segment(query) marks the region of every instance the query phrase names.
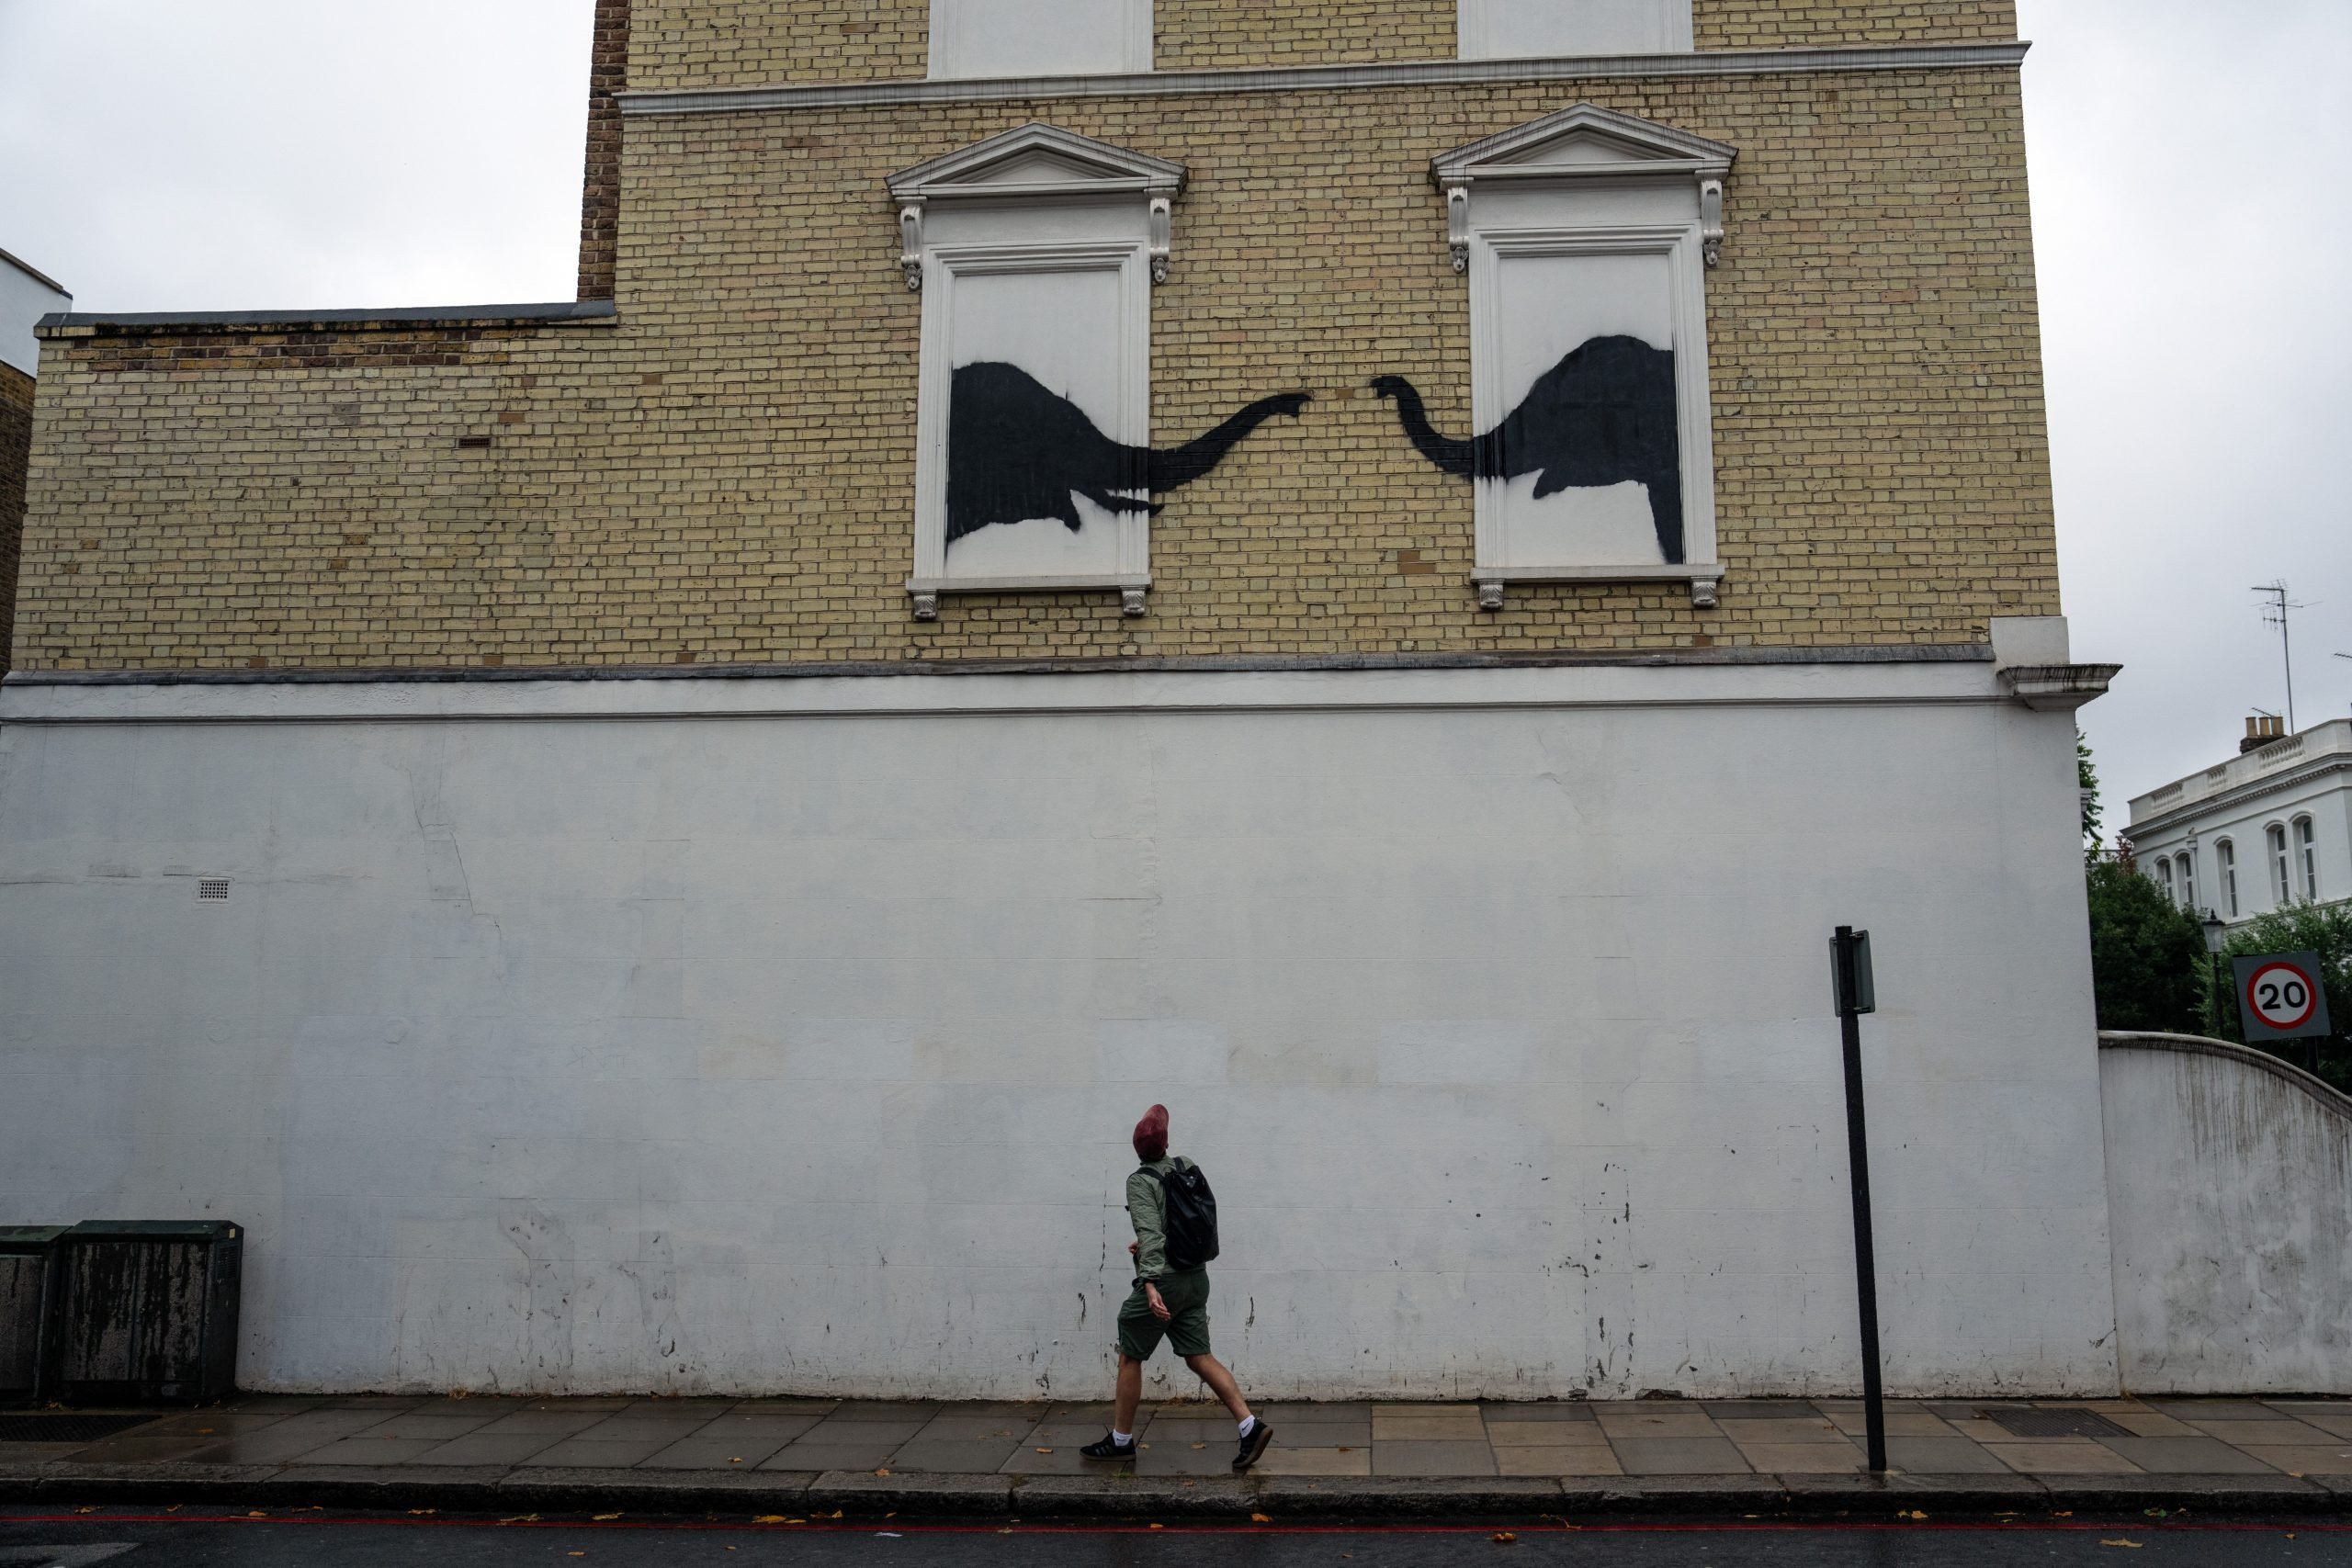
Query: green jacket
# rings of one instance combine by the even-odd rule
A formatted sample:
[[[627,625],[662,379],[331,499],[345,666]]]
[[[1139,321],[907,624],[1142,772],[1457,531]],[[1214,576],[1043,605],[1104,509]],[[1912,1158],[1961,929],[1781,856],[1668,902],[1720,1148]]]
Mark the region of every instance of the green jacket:
[[[1126,1206],[1136,1235],[1136,1280],[1156,1281],[1179,1271],[1170,1268],[1166,1259],[1165,1190],[1158,1175],[1181,1168],[1191,1168],[1192,1162],[1181,1156],[1170,1156],[1137,1168],[1128,1177],[1125,1190]]]

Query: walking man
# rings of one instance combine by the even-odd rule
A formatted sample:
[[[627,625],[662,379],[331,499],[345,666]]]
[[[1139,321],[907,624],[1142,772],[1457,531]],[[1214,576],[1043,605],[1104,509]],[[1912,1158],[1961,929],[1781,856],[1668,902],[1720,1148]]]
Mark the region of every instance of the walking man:
[[[1137,1238],[1129,1247],[1136,1260],[1135,1288],[1118,1314],[1119,1363],[1113,1428],[1104,1438],[1080,1450],[1089,1459],[1119,1460],[1134,1457],[1144,1365],[1164,1337],[1235,1417],[1238,1425],[1238,1447],[1231,1468],[1238,1472],[1250,1468],[1272,1442],[1272,1427],[1252,1415],[1230,1371],[1211,1354],[1206,1307],[1211,1290],[1205,1262],[1216,1256],[1214,1202],[1204,1179],[1189,1160],[1168,1155],[1169,1115],[1165,1106],[1154,1104],[1134,1129],[1133,1144],[1141,1167],[1126,1179],[1126,1204]],[[1172,1217],[1170,1190],[1172,1182],[1179,1189]]]

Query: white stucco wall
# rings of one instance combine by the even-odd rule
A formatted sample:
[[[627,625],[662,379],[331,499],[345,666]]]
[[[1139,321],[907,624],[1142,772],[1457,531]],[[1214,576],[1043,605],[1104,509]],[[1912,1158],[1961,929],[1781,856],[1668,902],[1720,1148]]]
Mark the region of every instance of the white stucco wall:
[[[6,364],[29,376],[38,376],[39,343],[33,329],[43,315],[71,310],[71,297],[8,254],[0,251],[0,364]]]
[[[2352,1393],[2352,1101],[2283,1062],[2241,1046],[2178,1036],[2109,1034],[2100,1055],[2112,1214],[2117,1310],[2124,1382],[2136,1393]]]
[[[748,1390],[1003,1397],[1104,1392],[1125,1273],[1126,1130],[1154,1099],[1219,1187],[1227,1235],[1212,1309],[1217,1348],[1261,1394],[1828,1393],[1858,1385],[1842,1101],[1825,942],[1841,920],[1873,930],[1882,1013],[1865,1021],[1889,1384],[1906,1393],[2106,1392],[2117,1374],[2070,720],[2002,701],[1987,665],[1354,672],[0,690],[0,1223],[217,1215],[250,1225],[242,1378],[246,1387]],[[196,900],[196,874],[234,878],[225,905]]]

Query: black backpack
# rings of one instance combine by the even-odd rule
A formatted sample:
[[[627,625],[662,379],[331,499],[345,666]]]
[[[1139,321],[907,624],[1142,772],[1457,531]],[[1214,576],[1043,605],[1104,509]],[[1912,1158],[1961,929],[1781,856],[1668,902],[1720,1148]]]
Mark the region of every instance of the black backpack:
[[[1205,1175],[1196,1165],[1182,1164],[1158,1174],[1165,1193],[1164,1216],[1165,1254],[1170,1269],[1186,1270],[1201,1268],[1219,1256],[1216,1202]]]

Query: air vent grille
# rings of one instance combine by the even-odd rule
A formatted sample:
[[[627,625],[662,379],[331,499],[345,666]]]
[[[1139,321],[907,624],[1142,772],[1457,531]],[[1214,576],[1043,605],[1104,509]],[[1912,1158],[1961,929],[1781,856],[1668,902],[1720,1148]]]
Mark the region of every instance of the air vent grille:
[[[197,897],[198,901],[226,901],[230,897],[232,883],[227,879],[199,879],[197,884]]]

